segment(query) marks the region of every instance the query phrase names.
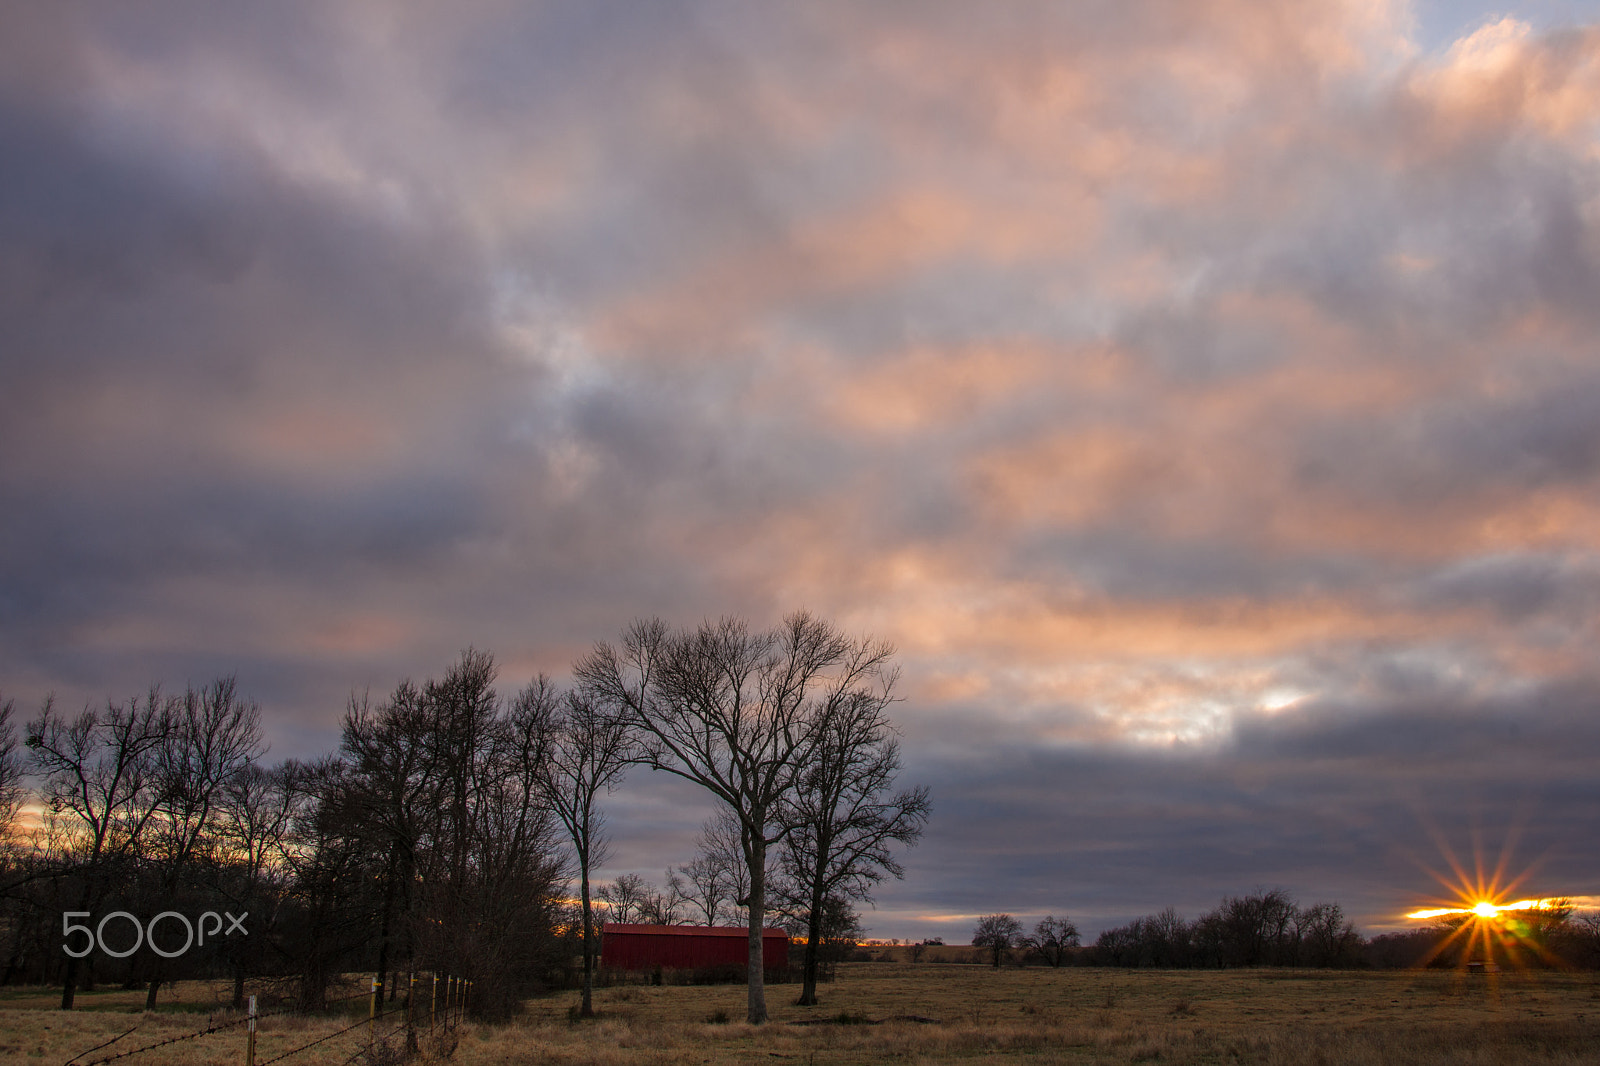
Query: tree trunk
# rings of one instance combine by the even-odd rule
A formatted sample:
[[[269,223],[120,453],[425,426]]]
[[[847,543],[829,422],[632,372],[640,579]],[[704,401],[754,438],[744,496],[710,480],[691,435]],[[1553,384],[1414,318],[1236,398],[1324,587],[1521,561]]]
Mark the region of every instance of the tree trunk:
[[[380,928],[380,943],[377,964],[377,977],[379,984],[380,1004],[383,989],[388,986],[391,926],[397,869],[399,865],[398,846],[391,850],[385,881]]]
[[[73,1010],[75,991],[80,958],[68,956],[66,963],[65,974],[60,1009],[66,1011]]]
[[[822,920],[822,894],[818,886],[814,885],[810,905],[810,912],[808,918],[807,941],[804,952],[802,992],[797,1005],[808,1006],[817,1004],[816,991]]]
[[[148,984],[145,1006],[145,1011],[154,1011],[156,1006],[158,989],[162,983],[162,978],[157,977],[151,979]]]
[[[583,921],[583,974],[580,1017],[593,1017],[592,997],[594,958],[594,950],[592,909],[587,859],[586,856],[581,864],[581,898]]]
[[[765,840],[753,840],[749,846],[747,859],[750,887],[748,914],[749,939],[747,969],[747,1023],[758,1026],[767,1022],[768,1016],[764,993],[764,959],[763,955],[765,868]]]
[[[67,955],[60,1010],[73,1010],[81,958]],[[91,911],[95,895],[92,875],[86,881],[81,892],[77,912]]]

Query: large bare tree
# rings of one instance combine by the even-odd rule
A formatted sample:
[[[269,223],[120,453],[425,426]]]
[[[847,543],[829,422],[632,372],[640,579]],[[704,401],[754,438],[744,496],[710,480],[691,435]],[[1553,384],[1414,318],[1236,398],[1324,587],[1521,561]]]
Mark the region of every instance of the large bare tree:
[[[259,705],[239,695],[235,678],[228,676],[200,689],[190,687],[172,709],[172,727],[156,751],[157,801],[149,852],[159,873],[159,888],[162,898],[175,899],[207,832],[213,828],[225,784],[266,750],[261,737]],[[162,959],[148,983],[145,1010],[154,1010],[165,968]]]
[[[173,731],[177,701],[152,687],[142,701],[137,696],[124,704],[109,702],[104,710],[87,709],[69,721],[58,713],[51,698],[46,700],[38,717],[26,725],[27,743],[36,772],[44,778],[46,810],[67,819],[71,870],[79,882],[77,913],[89,911],[102,899],[116,869],[124,868],[137,858],[146,827],[154,814],[159,797],[156,752]],[[80,956],[68,953],[60,1009],[73,1009]]]
[[[379,921],[377,971],[380,982],[389,983],[389,969],[396,939],[408,964],[416,952],[412,913],[419,867],[442,802],[438,769],[444,755],[433,742],[437,724],[420,688],[408,679],[399,684],[388,701],[374,710],[365,694],[359,699],[352,695],[343,723],[341,747],[350,764],[343,799],[359,811],[363,830],[383,857],[383,891]]]
[[[835,703],[822,725],[821,740],[786,804],[784,819],[791,829],[781,849],[791,911],[806,921],[807,934],[800,1005],[815,1005],[819,958],[827,900],[869,900],[872,887],[888,876],[901,877],[903,872],[893,853],[893,844],[912,845],[919,839],[931,809],[926,785],[890,794],[900,768],[898,743],[885,711],[892,698],[895,673],[881,669],[891,653],[887,645],[861,645],[854,652],[881,672],[877,686],[857,688]]]
[[[258,705],[238,695],[235,678],[224,677],[203,688],[190,687],[182,697],[164,697],[154,686],[143,700],[108,704],[104,711],[86,710],[71,721],[61,718],[49,700],[27,730],[36,769],[45,777],[48,812],[65,821],[69,871],[80,880],[78,912],[92,910],[115,881],[125,886],[134,880],[135,866],[154,871],[157,899],[178,900],[199,852],[208,852],[224,785],[262,752]],[[72,1007],[79,968],[78,958],[69,953],[62,1000],[63,1010]],[[164,973],[158,960],[147,990],[146,1009],[153,1009]]]
[[[882,646],[849,638],[828,622],[798,611],[772,631],[755,632],[742,620],[728,618],[690,630],[672,630],[660,620],[638,621],[625,632],[620,647],[602,641],[576,664],[580,684],[639,730],[642,762],[699,784],[718,798],[739,821],[741,850],[749,880],[747,1021],[760,1025],[768,1019],[764,990],[762,935],[766,920],[767,851],[791,830],[783,819],[785,802],[824,741],[824,725],[839,706],[879,687],[887,653]]]
[[[543,729],[550,737],[547,755],[539,772],[543,798],[560,820],[572,842],[579,869],[583,951],[583,980],[580,1016],[593,1016],[592,992],[596,942],[590,879],[591,869],[605,861],[604,816],[596,804],[600,790],[613,788],[634,754],[632,731],[622,717],[605,713],[596,701],[582,691],[561,695],[543,674],[521,691],[513,707],[513,721],[521,734]]]

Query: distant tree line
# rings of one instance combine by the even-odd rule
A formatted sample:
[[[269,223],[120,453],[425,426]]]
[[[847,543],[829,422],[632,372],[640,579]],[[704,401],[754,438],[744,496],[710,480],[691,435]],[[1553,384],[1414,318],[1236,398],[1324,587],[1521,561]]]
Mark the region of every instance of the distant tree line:
[[[901,874],[891,848],[916,842],[930,812],[926,787],[894,791],[900,756],[887,711],[895,679],[888,646],[847,637],[829,623],[800,612],[765,633],[734,619],[676,631],[655,620],[634,624],[618,650],[602,642],[578,663],[576,686],[565,692],[541,675],[510,697],[498,692],[493,656],[470,648],[439,680],[403,681],[382,701],[353,695],[342,718],[339,750],[318,759],[265,765],[259,708],[228,678],[174,695],[156,689],[69,716],[48,699],[33,718],[19,722],[14,701],[0,702],[0,980],[60,983],[63,1009],[99,981],[145,987],[152,1007],[164,982],[187,977],[230,975],[237,1006],[251,978],[280,977],[288,995],[307,1008],[323,1006],[341,973],[376,971],[392,999],[407,972],[442,971],[474,979],[477,1013],[508,1014],[526,995],[565,979],[568,960],[581,953],[586,1014],[597,940],[596,895],[611,921],[747,921],[754,937],[771,920],[807,934],[803,995],[826,969],[828,940],[860,930],[852,910],[882,878]],[[591,892],[590,873],[608,858],[601,798],[629,766],[643,764],[698,781],[722,802],[693,860],[669,872],[661,889],[629,874]],[[751,974],[750,1021],[765,1020],[759,952]],[[205,915],[248,916],[235,936],[209,927]],[[43,809],[38,824],[22,828],[17,815],[29,801]]]
[[[1362,938],[1337,903],[1321,902],[1302,907],[1283,889],[1225,898],[1215,909],[1189,921],[1170,908],[1102,932],[1092,945],[1080,945],[1077,931],[1070,921],[1048,916],[1029,934],[1011,914],[984,915],[973,929],[972,944],[996,968],[1004,962],[1137,968],[1209,968],[1264,967],[1356,968],[1466,967],[1473,964],[1527,968],[1600,968],[1600,914],[1576,914],[1566,905],[1502,914],[1486,921],[1471,914],[1444,915],[1423,928]]]
[[[1362,940],[1337,903],[1321,902],[1302,907],[1287,893],[1277,889],[1256,894],[1225,898],[1217,908],[1189,922],[1170,908],[1100,934],[1091,951],[1099,965],[1136,967],[1205,968],[1281,966],[1316,967],[1348,967],[1360,964]]]

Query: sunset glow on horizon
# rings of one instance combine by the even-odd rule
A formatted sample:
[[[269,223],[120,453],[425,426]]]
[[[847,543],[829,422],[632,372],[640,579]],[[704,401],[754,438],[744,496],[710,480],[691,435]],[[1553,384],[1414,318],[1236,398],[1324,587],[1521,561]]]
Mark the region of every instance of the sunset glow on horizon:
[[[1462,914],[1473,914],[1480,918],[1493,918],[1502,913],[1533,910],[1551,910],[1569,906],[1571,900],[1562,896],[1540,899],[1527,899],[1505,904],[1497,904],[1487,901],[1480,901],[1468,906],[1424,909],[1406,913],[1405,918],[1420,920]]]

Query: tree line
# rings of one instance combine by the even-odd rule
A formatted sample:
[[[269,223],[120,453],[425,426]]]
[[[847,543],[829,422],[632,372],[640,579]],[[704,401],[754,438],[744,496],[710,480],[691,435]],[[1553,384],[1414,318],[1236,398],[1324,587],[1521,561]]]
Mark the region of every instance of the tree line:
[[[1578,914],[1566,904],[1501,914],[1485,921],[1470,913],[1442,915],[1425,927],[1363,938],[1337,903],[1321,902],[1303,906],[1281,888],[1224,898],[1214,910],[1187,920],[1172,907],[1102,932],[1091,945],[1083,945],[1072,921],[1047,915],[1029,934],[1012,914],[983,915],[974,928],[972,942],[995,967],[1007,962],[1138,968],[1205,968],[1266,967],[1357,968],[1465,967],[1471,963],[1525,967],[1600,968],[1600,914]]]
[[[0,702],[0,939],[4,981],[58,981],[68,1010],[77,990],[107,980],[146,987],[150,1007],[164,982],[201,973],[230,973],[238,1006],[249,978],[279,975],[306,1009],[323,1006],[340,973],[373,970],[394,997],[398,974],[440,970],[474,979],[478,1013],[502,1016],[537,989],[562,979],[569,958],[582,953],[582,1013],[589,1014],[597,944],[596,899],[610,904],[610,920],[741,920],[749,929],[748,1019],[766,1020],[760,930],[775,921],[806,936],[801,1002],[814,1002],[824,943],[854,928],[854,909],[883,878],[902,875],[894,849],[917,842],[931,810],[926,787],[895,789],[901,759],[889,711],[897,678],[889,645],[848,636],[828,622],[800,611],[768,631],[734,618],[678,630],[654,619],[635,622],[617,643],[600,642],[574,666],[575,684],[563,689],[541,674],[513,694],[500,693],[493,656],[470,648],[438,680],[403,681],[383,700],[353,695],[343,713],[339,749],[320,758],[265,764],[259,708],[228,678],[170,695],[158,689],[68,716],[47,699],[34,717],[19,723],[14,701]],[[719,802],[692,860],[670,871],[661,890],[630,874],[593,887],[590,874],[609,859],[603,797],[636,765],[696,782]],[[248,915],[241,935],[218,935],[179,947],[197,915]],[[23,833],[16,816],[30,798],[43,809],[39,824]],[[105,949],[79,954],[62,946],[72,932]]]

